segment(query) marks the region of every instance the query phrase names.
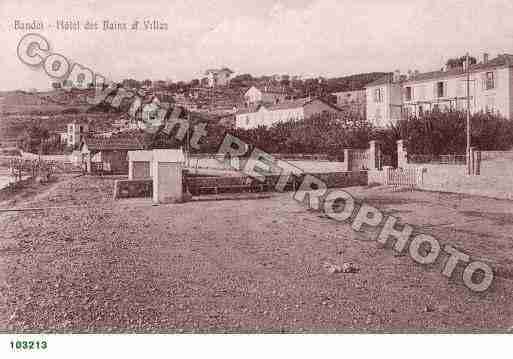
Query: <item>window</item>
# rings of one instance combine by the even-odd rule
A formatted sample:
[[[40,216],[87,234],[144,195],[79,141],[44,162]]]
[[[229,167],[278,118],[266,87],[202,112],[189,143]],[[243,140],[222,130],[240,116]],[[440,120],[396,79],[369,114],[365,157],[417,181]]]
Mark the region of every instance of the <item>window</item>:
[[[436,87],[436,97],[438,98],[445,97],[446,95],[446,84],[443,82],[437,82]]]
[[[412,101],[413,99],[413,88],[411,87],[406,87],[405,96],[405,101]]]
[[[422,85],[417,88],[416,95],[415,95],[417,99],[424,100],[426,99],[426,86],[424,85]]]
[[[486,112],[491,114],[495,112],[496,111],[495,104],[495,97],[491,96],[488,96],[486,99]]]
[[[486,90],[490,90],[495,88],[495,79],[494,72],[487,72],[485,76],[485,88]]]
[[[376,103],[380,103],[383,102],[383,92],[381,88],[377,88],[379,89],[375,89],[374,95],[375,101]]]
[[[250,121],[250,117],[248,116],[246,116],[246,125],[249,125]]]

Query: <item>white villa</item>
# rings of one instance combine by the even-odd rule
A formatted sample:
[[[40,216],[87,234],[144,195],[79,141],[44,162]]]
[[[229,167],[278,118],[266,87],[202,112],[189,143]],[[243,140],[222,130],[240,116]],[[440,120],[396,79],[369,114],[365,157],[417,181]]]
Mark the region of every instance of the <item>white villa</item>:
[[[467,69],[465,64],[463,67],[451,68],[426,73],[410,72],[406,76],[402,75],[397,71],[366,86],[367,104],[367,120],[377,126],[385,126],[409,115],[421,115],[425,111],[436,109],[466,109],[467,97]],[[499,55],[493,59],[489,59],[489,54],[484,54],[482,59],[479,63],[470,66],[470,100],[472,113],[483,111],[497,113],[509,118],[513,118],[513,55],[505,54]]]

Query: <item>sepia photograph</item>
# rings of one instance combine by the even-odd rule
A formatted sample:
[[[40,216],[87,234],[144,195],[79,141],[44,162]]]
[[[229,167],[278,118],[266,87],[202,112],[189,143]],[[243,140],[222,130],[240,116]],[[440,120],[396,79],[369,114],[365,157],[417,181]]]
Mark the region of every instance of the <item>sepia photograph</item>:
[[[389,356],[433,357],[437,350],[452,356],[497,355],[513,331],[513,36],[513,3],[508,0],[258,0],[151,0],[0,0],[0,239],[0,354],[12,358],[32,351],[55,359],[75,353],[132,357],[244,357]]]

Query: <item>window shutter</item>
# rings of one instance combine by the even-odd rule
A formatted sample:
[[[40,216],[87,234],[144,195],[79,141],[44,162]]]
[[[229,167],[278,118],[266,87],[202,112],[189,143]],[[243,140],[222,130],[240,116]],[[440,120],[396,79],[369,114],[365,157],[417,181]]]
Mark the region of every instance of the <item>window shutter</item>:
[[[486,90],[486,72],[481,74],[482,90]]]
[[[499,75],[498,77],[498,71],[494,71],[496,72],[493,72],[494,82],[494,89],[497,89],[499,85],[498,84]]]
[[[438,90],[437,92],[438,87],[438,83],[436,81],[433,85],[433,96],[435,99],[438,98]]]

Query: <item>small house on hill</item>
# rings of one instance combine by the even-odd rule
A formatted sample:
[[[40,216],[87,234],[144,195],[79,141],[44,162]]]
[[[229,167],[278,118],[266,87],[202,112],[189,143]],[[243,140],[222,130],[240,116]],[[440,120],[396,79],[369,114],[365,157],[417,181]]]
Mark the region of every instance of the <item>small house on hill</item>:
[[[332,116],[338,116],[343,112],[338,107],[318,98],[307,98],[297,100],[289,101],[271,106],[263,104],[253,108],[242,110],[236,114],[236,128],[249,129],[256,128],[260,126],[271,126],[276,123],[294,121],[306,119],[316,115],[328,114]]]
[[[204,72],[207,77],[207,79],[208,87],[225,86],[229,84],[231,77],[234,72],[230,69],[225,67],[224,68],[218,69],[210,69]]]
[[[247,106],[251,106],[261,104],[268,104],[272,105],[277,104],[284,102],[288,99],[290,99],[290,97],[283,88],[278,88],[270,86],[265,86],[261,88],[253,86],[244,93],[244,101]]]
[[[82,142],[80,148],[82,159],[83,168],[87,173],[102,174],[128,174],[128,151],[143,150],[144,146],[143,142],[137,137],[130,138],[85,138]]]

